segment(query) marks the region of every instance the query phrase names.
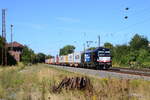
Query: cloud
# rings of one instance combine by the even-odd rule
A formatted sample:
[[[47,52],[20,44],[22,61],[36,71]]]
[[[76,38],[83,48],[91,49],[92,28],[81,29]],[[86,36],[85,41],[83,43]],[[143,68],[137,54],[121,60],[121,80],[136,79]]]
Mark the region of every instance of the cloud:
[[[45,24],[36,23],[24,22],[16,22],[15,24],[23,27],[30,28],[37,30],[44,30],[45,29],[47,25]]]
[[[56,19],[60,21],[72,23],[77,23],[81,21],[78,19],[67,17],[57,17]]]
[[[39,24],[30,24],[30,27],[34,28],[32,29],[40,30],[44,30],[45,29],[45,25]]]

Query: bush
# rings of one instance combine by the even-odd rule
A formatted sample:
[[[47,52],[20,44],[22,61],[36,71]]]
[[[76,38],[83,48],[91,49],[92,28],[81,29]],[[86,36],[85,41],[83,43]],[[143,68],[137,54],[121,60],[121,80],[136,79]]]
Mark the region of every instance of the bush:
[[[141,68],[145,67],[149,68],[150,66],[150,48],[148,46],[148,42],[147,38],[144,37],[137,34],[131,39],[131,42],[130,40],[129,45],[119,45],[115,46],[111,49],[112,53],[113,60],[113,64],[121,66],[124,65],[127,67],[136,68]]]

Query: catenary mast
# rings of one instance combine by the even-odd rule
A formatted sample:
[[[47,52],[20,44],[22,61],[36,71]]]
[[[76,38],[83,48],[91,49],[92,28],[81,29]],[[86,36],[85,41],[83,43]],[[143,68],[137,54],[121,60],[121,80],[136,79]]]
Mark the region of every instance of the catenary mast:
[[[6,22],[5,18],[6,14],[6,9],[2,9],[2,43],[3,41],[2,50],[2,65],[7,65],[7,53],[6,40]]]

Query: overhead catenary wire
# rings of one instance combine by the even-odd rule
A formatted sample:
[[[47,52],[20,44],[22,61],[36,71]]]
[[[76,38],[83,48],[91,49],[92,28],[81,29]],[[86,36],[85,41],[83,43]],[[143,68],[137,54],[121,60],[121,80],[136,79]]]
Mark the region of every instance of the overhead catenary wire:
[[[137,22],[124,27],[125,28],[122,28],[115,32],[113,33],[118,33],[125,30],[129,29],[138,25],[141,24],[145,23],[150,21],[150,19],[149,21],[150,17],[147,18],[143,19],[145,20],[141,20]],[[148,16],[150,14],[148,11]],[[132,18],[134,17],[136,16],[132,16]],[[144,18],[139,18],[142,19]],[[128,21],[127,19],[126,21]],[[112,33],[111,35],[113,35]],[[131,15],[130,14],[130,16],[131,16]]]
[[[138,25],[142,25],[144,23],[150,22],[149,21],[150,18],[143,18],[142,16],[141,20],[137,20],[137,22],[133,23],[131,23],[131,24],[119,29],[118,31],[111,33],[110,34],[111,38],[112,37],[115,35],[113,34],[117,34],[125,30],[127,30],[132,29]],[[138,10],[131,10],[136,7],[134,6],[138,6],[135,4],[130,4],[132,5],[128,5],[126,6],[130,8],[128,9],[132,11],[130,12],[129,13],[129,17],[134,18],[132,17],[141,16],[141,14],[145,13],[149,13],[149,8],[148,7],[144,8],[141,9],[137,11]],[[127,14],[128,17],[128,12],[125,12],[125,16]],[[127,34],[122,34],[125,36],[127,36]],[[127,19],[126,21],[128,21]]]

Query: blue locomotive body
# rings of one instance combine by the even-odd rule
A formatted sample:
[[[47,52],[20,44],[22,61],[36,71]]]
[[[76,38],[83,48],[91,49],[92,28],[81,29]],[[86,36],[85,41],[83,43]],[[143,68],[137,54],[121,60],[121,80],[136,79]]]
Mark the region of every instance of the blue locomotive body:
[[[88,67],[88,68],[92,67],[90,68],[95,67],[98,69],[107,69],[111,67],[112,65],[112,61],[110,51],[108,48],[99,47],[93,50],[89,50],[85,51],[83,55],[82,54],[83,57],[81,58],[85,60],[82,60],[82,63],[83,67]]]

